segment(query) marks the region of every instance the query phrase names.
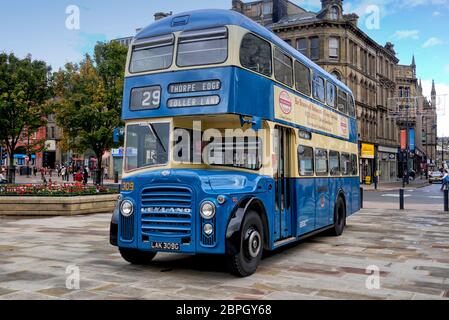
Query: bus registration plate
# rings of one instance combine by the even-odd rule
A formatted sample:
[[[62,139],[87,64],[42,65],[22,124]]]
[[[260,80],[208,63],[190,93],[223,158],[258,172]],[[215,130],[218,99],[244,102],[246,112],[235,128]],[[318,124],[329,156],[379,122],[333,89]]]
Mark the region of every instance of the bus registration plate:
[[[151,241],[151,247],[152,249],[163,250],[167,250],[178,251],[180,250],[180,246],[179,243],[165,242],[157,242],[153,241],[152,243]]]

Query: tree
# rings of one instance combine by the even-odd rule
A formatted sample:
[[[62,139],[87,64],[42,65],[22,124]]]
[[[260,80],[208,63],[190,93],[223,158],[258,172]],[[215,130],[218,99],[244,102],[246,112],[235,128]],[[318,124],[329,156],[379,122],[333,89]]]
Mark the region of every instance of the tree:
[[[97,160],[97,168],[96,183],[101,184],[102,168],[102,155],[114,146],[113,137],[113,130],[121,125],[121,108],[127,48],[116,42],[97,43],[94,52],[94,60],[88,55],[78,64],[68,63],[64,70],[60,70],[53,75],[53,87],[56,94],[55,106],[56,121],[63,131],[63,146],[76,152],[82,153],[89,149],[95,153]]]
[[[9,162],[8,183],[14,183],[15,179],[14,160],[14,156],[17,145],[25,129],[29,135],[38,131],[38,129],[46,124],[46,116],[49,111],[48,99],[51,97],[50,76],[51,69],[44,61],[32,60],[30,55],[22,59],[17,58],[14,54],[8,54],[2,53],[0,56],[0,140],[6,148],[9,158]]]

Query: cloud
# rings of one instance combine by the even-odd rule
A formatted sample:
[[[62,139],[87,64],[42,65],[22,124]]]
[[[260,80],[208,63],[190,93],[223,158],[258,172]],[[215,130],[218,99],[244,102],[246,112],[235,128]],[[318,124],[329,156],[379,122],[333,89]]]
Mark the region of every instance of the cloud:
[[[392,38],[396,39],[397,40],[408,39],[412,39],[416,40],[419,39],[419,31],[417,30],[398,30],[393,34]]]
[[[441,12],[437,11],[434,11],[432,14],[432,16],[436,17],[441,15]]]
[[[424,48],[432,47],[438,45],[443,44],[443,41],[441,39],[434,37],[432,37],[428,39],[422,46]]]
[[[449,64],[448,64],[447,65],[446,64],[444,68],[445,72],[449,73]]]

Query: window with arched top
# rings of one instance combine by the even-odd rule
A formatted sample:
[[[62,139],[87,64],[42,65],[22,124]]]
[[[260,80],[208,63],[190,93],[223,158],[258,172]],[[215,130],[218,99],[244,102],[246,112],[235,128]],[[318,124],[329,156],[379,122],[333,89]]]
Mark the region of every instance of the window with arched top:
[[[337,79],[341,81],[341,76],[337,71],[333,71],[331,74]]]
[[[335,20],[337,20],[339,16],[339,11],[338,7],[334,6],[332,8],[331,6],[330,13],[330,19]]]

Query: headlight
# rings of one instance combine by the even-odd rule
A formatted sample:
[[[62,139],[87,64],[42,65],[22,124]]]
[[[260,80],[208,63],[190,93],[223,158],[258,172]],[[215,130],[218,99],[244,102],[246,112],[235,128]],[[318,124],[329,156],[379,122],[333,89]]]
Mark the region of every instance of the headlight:
[[[132,202],[128,200],[125,200],[121,203],[120,210],[123,216],[128,217],[133,213],[133,206]]]
[[[213,233],[213,226],[210,224],[205,224],[203,228],[203,232],[207,235],[209,236],[210,235]]]
[[[208,201],[204,201],[201,206],[200,211],[201,216],[205,219],[210,219],[214,217],[215,213],[215,206],[212,202]]]

